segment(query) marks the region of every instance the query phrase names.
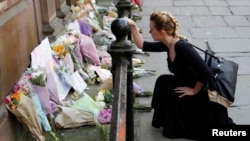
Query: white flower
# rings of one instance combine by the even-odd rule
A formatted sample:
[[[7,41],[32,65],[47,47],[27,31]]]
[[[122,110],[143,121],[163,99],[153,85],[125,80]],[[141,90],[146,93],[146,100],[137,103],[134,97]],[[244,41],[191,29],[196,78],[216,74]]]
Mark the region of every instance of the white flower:
[[[97,101],[104,101],[104,96],[102,91],[99,91],[97,97]]]
[[[103,109],[106,105],[105,102],[101,101],[96,103]]]

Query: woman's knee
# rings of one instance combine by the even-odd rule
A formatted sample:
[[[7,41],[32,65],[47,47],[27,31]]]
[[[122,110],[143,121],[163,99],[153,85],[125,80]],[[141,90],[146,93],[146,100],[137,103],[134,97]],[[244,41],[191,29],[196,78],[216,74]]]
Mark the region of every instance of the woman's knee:
[[[157,78],[156,83],[160,83],[158,82],[162,83],[162,82],[166,83],[166,82],[174,80],[174,76],[170,75],[161,75]]]

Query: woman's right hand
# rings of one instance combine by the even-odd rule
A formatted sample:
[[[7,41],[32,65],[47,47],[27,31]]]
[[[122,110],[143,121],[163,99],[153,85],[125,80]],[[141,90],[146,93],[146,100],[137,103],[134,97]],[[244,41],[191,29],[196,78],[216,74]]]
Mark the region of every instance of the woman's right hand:
[[[131,27],[131,25],[136,25],[136,23],[131,19],[127,17],[124,17],[124,18],[128,23]]]
[[[126,21],[127,21],[130,26],[130,28],[132,35],[133,39],[135,43],[138,48],[142,49],[144,40],[141,35],[139,31],[139,29],[136,24],[133,20],[127,17],[124,17]]]

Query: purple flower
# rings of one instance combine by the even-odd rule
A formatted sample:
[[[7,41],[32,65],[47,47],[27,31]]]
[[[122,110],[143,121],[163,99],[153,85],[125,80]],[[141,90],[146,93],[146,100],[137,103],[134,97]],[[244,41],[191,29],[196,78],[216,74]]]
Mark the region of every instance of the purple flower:
[[[78,21],[80,28],[81,33],[85,35],[90,36],[92,33],[92,29],[90,25],[81,20],[78,20]]]
[[[139,93],[145,92],[144,91],[137,83],[133,82],[133,86],[134,90],[135,91]]]
[[[104,124],[109,124],[111,121],[112,111],[109,107],[108,109],[104,109],[100,111],[97,118],[99,123]]]

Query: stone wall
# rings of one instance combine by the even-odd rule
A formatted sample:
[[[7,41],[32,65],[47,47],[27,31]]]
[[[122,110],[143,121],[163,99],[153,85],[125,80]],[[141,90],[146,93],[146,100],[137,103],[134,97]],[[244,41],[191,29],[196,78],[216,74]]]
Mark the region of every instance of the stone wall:
[[[36,18],[34,4],[32,0],[6,0],[7,6],[1,11],[0,16],[0,101],[1,104],[0,109],[0,135],[1,141],[16,141],[21,140],[21,138],[25,133],[23,128],[13,115],[9,113],[2,103],[5,97],[27,67],[30,63],[30,53],[33,49],[38,43],[38,34]]]
[[[48,27],[52,29],[57,28],[49,25],[58,19],[59,22],[57,12],[61,10],[61,7],[66,6],[66,0],[0,0],[0,141],[21,141],[23,136],[27,135],[27,131],[23,128],[13,115],[5,108],[4,104],[4,99],[9,93],[11,89],[26,69],[30,64],[30,54],[33,49],[47,36],[54,35],[54,32],[48,33],[44,33],[43,29]]]
[[[3,101],[3,99],[8,93],[18,79],[30,63],[30,53],[33,49],[38,43],[38,34],[36,20],[36,14],[35,16],[33,1],[31,0],[21,0],[13,6],[8,8],[8,9],[0,14],[0,32],[1,30],[0,39],[0,96],[0,100]]]

